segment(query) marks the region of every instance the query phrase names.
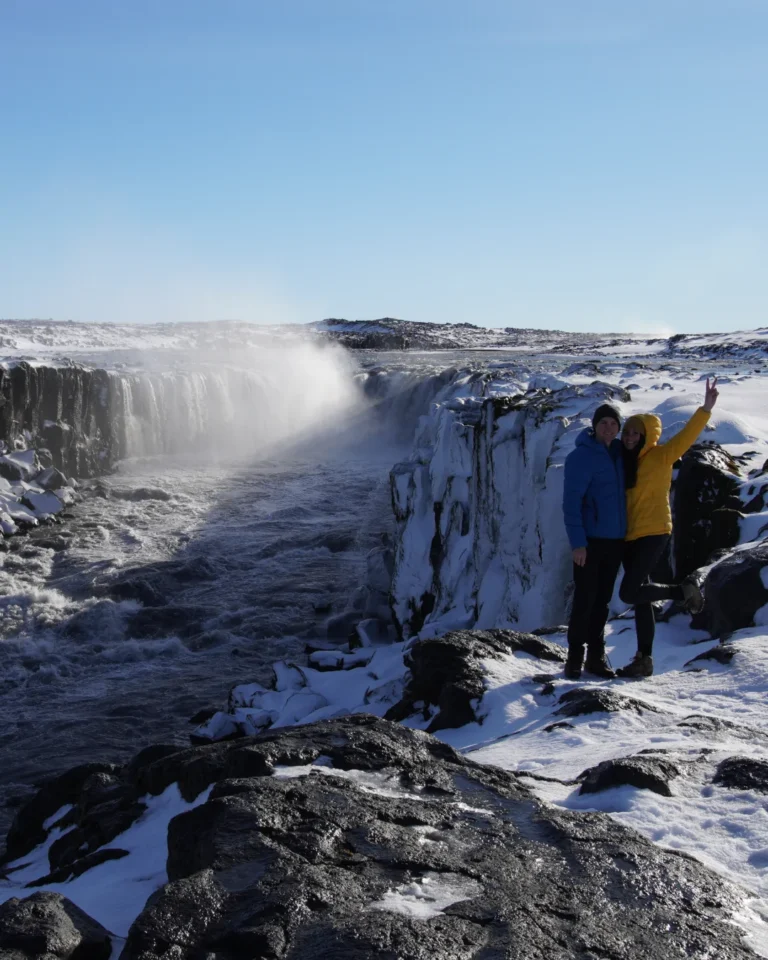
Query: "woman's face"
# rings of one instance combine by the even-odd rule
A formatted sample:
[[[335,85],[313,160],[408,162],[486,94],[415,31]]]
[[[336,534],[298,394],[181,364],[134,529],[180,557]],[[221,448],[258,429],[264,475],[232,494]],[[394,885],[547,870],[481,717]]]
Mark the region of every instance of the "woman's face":
[[[630,424],[623,429],[622,436],[622,441],[626,449],[631,450],[635,449],[642,438],[643,434],[632,425]]]

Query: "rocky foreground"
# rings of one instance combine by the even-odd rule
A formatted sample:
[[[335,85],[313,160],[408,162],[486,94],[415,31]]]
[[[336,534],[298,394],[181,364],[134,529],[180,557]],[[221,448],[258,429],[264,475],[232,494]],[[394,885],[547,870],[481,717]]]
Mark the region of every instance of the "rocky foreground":
[[[8,857],[25,858],[52,828],[61,834],[48,852],[50,875],[31,880],[29,897],[10,899],[0,909],[0,954],[6,960],[45,957],[108,958],[114,937],[59,894],[34,892],[37,885],[95,869],[95,864],[132,855],[120,847],[119,834],[144,812],[148,798],[176,788],[190,802],[212,787],[206,802],[171,819],[168,830],[167,882],[153,895],[131,925],[121,960],[275,958],[301,960],[370,958],[547,958],[743,958],[754,956],[729,918],[740,904],[740,894],[691,858],[665,851],[600,814],[575,814],[539,803],[514,774],[472,762],[428,734],[369,716],[356,716],[183,750],[159,746],[145,750],[124,767],[88,764],[50,782],[18,814],[8,838]]]

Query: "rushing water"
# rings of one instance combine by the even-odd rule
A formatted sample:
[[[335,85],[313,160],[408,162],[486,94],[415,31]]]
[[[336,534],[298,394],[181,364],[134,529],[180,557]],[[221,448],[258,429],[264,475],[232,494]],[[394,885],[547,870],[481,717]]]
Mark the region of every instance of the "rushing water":
[[[484,371],[493,370],[514,393],[537,371],[559,369],[569,358],[537,359],[498,355],[369,356],[354,375],[364,388],[347,389],[351,373],[327,366],[322,381],[293,382],[279,402],[238,410],[238,419],[229,418],[229,449],[239,440],[248,458],[227,462],[209,460],[210,446],[203,435],[191,437],[193,453],[177,456],[186,417],[217,432],[218,414],[199,402],[206,387],[209,407],[213,393],[198,379],[182,389],[178,377],[127,393],[125,426],[133,452],[165,450],[164,457],[126,459],[115,474],[95,483],[61,526],[5,542],[0,559],[0,831],[4,832],[19,799],[29,794],[35,781],[90,759],[123,760],[151,741],[187,741],[191,716],[204,706],[221,707],[233,683],[267,679],[272,661],[287,656],[302,657],[307,639],[326,637],[327,620],[347,608],[356,587],[365,581],[365,556],[392,527],[388,471],[407,451],[418,417],[444,394],[482,392]],[[260,441],[274,437],[280,409],[284,433],[298,424],[304,437],[265,450]],[[171,422],[159,425],[168,396],[175,397]],[[362,396],[379,405],[374,419],[367,419]],[[190,414],[179,399],[188,388],[196,403]],[[269,410],[271,429],[260,422]],[[252,420],[253,435],[242,437]]]
[[[1,555],[0,588],[5,596],[0,647],[0,752],[0,806],[28,792],[30,783],[88,759],[123,760],[150,741],[185,741],[191,728],[187,719],[203,706],[222,706],[232,683],[267,678],[270,663],[284,655],[302,655],[307,638],[324,636],[327,618],[345,608],[356,585],[364,579],[366,554],[389,525],[387,476],[394,455],[392,449],[359,448],[300,457],[296,454],[245,466],[143,461],[130,462],[104,483],[108,499],[91,491],[62,530],[69,535],[69,548],[59,552],[19,538],[19,548]],[[5,828],[13,810],[5,807],[0,814]]]

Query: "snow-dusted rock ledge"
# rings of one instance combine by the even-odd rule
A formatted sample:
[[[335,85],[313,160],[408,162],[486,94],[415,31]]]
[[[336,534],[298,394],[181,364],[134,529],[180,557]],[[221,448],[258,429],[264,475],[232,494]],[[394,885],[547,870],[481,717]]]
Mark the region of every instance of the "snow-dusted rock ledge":
[[[620,960],[664,960],[671,955],[738,960],[754,957],[731,918],[747,909],[743,893],[689,858],[662,849],[603,815],[562,811],[538,801],[516,775],[471,761],[427,734],[364,715],[278,731],[230,743],[141,754],[122,771],[80,778],[80,791],[69,792],[74,806],[43,818],[56,799],[25,810],[30,826],[56,836],[8,867],[9,881],[20,875],[35,882],[47,867],[45,850],[74,849],[85,824],[109,818],[111,796],[142,805],[137,818],[119,835],[110,832],[110,846],[127,854],[92,867],[65,888],[75,903],[109,931],[122,960],[149,960],[154,957],[288,957],[299,960],[339,957],[362,960],[394,948],[400,960],[470,960],[491,954],[561,959],[605,955]],[[9,938],[0,907],[0,946]],[[12,891],[23,901],[25,888]]]

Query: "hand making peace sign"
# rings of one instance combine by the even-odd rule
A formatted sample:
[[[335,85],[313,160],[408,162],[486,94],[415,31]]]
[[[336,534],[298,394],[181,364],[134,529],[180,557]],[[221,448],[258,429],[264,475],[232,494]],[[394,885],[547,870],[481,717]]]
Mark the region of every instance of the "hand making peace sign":
[[[715,404],[719,394],[717,387],[717,377],[713,377],[711,385],[708,377],[706,381],[705,398],[703,408],[710,413]]]

